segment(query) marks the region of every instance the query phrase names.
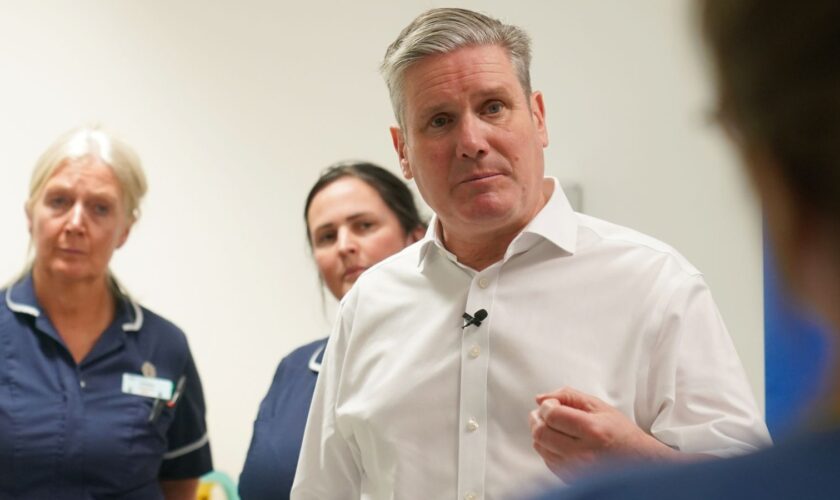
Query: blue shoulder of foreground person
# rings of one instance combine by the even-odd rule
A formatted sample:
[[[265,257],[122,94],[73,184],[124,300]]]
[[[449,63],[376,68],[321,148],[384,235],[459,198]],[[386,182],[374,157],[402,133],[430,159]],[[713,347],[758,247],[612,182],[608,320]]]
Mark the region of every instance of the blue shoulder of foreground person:
[[[735,458],[705,461],[688,465],[671,465],[655,466],[645,469],[634,468],[610,474],[592,476],[569,488],[559,489],[541,496],[538,500],[706,500],[713,499],[717,500],[836,499],[840,490],[840,429],[800,436],[772,448]]]

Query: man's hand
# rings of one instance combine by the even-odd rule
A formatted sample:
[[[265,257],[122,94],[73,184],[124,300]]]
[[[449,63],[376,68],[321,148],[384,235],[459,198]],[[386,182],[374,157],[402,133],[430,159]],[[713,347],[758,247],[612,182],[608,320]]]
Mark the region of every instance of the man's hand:
[[[607,456],[652,459],[674,459],[682,455],[658,441],[638,427],[619,411],[596,397],[566,387],[553,392],[537,396],[538,408],[532,411],[529,418],[534,447],[551,471],[565,481],[573,478],[580,469]]]

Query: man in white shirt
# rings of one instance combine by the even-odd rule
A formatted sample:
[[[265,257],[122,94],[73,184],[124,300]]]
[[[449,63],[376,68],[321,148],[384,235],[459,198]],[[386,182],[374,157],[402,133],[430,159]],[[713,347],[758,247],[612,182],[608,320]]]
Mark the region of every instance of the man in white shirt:
[[[634,231],[573,212],[555,179],[544,178],[543,148],[548,145],[542,93],[530,91],[530,47],[524,31],[477,13],[460,9],[433,9],[415,19],[388,49],[383,66],[399,126],[391,130],[402,170],[436,213],[423,240],[368,270],[344,298],[315,391],[292,495],[295,499],[509,498],[566,478],[574,468],[608,455],[677,459],[692,454],[728,455],[753,449],[770,441],[739,361],[701,274],[669,246]]]

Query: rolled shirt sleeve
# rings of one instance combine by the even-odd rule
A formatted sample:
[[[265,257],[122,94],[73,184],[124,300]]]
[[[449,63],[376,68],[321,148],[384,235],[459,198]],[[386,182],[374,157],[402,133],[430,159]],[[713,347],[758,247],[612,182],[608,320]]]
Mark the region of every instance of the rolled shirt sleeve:
[[[646,380],[650,386],[639,392],[648,392],[650,396],[639,401],[648,405],[645,413],[656,416],[650,427],[651,434],[664,443],[683,452],[700,452],[718,456],[729,456],[753,450],[762,444],[770,445],[770,438],[765,424],[756,411],[754,397],[737,353],[709,290],[701,275],[695,274],[687,277],[670,297],[665,309],[651,357],[650,373],[639,380]]]

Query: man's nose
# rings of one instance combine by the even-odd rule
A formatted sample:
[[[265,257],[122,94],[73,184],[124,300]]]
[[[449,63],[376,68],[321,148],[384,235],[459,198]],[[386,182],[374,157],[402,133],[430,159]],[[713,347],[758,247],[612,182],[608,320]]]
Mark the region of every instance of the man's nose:
[[[487,155],[489,148],[486,138],[486,124],[478,117],[468,114],[463,117],[458,125],[458,140],[456,153],[460,158],[476,160],[480,159]]]

